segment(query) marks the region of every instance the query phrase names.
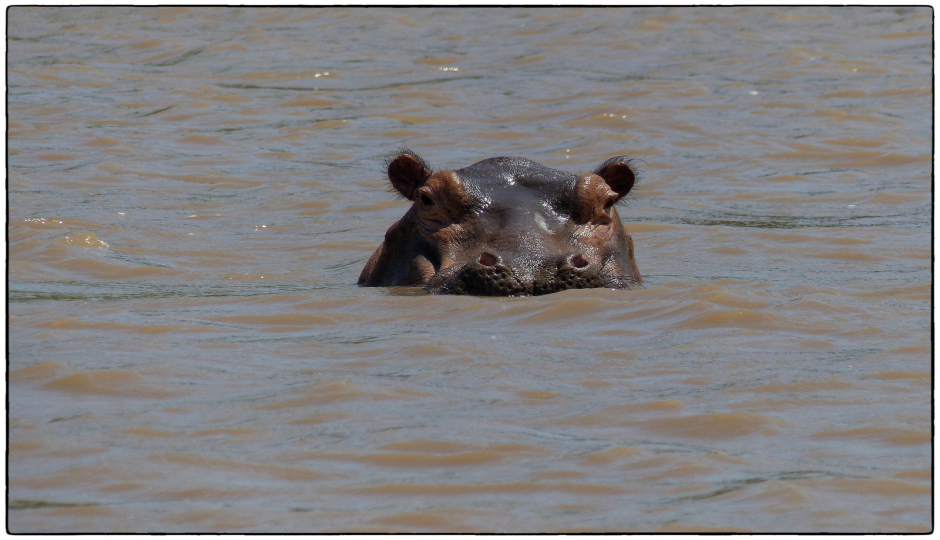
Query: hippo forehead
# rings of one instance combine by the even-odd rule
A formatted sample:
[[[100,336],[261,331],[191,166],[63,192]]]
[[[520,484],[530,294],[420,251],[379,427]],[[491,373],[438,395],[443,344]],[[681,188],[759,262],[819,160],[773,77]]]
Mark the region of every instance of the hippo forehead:
[[[486,207],[493,205],[520,209],[541,206],[564,212],[571,206],[575,194],[574,189],[578,179],[576,175],[547,167],[524,158],[506,157],[498,157],[481,161],[473,165],[453,171],[462,178],[469,194],[477,199],[481,206]]]

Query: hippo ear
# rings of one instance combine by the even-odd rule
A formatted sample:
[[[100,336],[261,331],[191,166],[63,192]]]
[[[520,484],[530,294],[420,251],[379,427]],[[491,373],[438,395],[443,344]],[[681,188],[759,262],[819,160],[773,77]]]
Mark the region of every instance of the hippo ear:
[[[628,194],[635,184],[635,174],[628,163],[628,159],[623,156],[617,156],[606,161],[595,169],[594,173],[601,177],[621,198]]]
[[[404,148],[401,154],[388,162],[388,177],[393,187],[409,200],[414,200],[416,196],[416,189],[423,185],[432,172],[427,163],[416,154]]]

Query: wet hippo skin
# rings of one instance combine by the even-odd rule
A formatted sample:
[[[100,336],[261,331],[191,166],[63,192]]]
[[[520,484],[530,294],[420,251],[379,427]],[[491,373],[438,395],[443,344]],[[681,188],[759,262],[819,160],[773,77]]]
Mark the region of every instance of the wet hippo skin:
[[[422,286],[430,293],[493,296],[541,295],[574,288],[599,288],[628,289],[642,282],[634,257],[632,238],[623,226],[614,205],[634,187],[635,174],[627,159],[619,155],[602,163],[591,173],[579,175],[553,169],[519,157],[494,157],[461,169],[434,172],[421,157],[406,149],[388,162],[388,177],[395,190],[414,203],[404,216],[389,228],[382,243],[366,264],[357,283],[363,286]]]

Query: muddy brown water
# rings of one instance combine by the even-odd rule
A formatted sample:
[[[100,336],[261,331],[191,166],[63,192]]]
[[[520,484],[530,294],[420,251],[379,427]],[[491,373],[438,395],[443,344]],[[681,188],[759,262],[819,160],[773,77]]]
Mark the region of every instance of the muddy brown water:
[[[8,13],[9,148],[9,527],[12,532],[165,531],[325,532],[804,531],[927,532],[931,520],[931,9],[923,8],[427,9],[13,8]],[[497,155],[516,155],[577,173],[620,153],[640,160],[641,181],[619,211],[634,240],[645,287],[634,291],[578,290],[534,298],[432,297],[411,289],[357,288],[359,269],[408,205],[387,191],[382,159],[406,145],[440,168],[457,168]]]

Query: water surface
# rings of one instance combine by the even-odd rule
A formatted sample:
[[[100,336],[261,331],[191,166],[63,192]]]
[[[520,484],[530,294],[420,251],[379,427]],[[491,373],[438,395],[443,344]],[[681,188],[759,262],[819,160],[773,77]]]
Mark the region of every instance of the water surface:
[[[11,532],[560,532],[591,531],[924,532],[931,529],[931,268],[932,12],[929,8],[313,9],[15,7],[8,10],[9,324],[9,527]],[[645,287],[635,291],[577,290],[533,298],[448,297],[355,285],[361,267],[408,205],[388,192],[382,160],[406,145],[440,168],[459,168],[498,154],[520,156],[572,172],[587,171],[615,154],[637,158],[642,179],[619,211],[634,238]]]

